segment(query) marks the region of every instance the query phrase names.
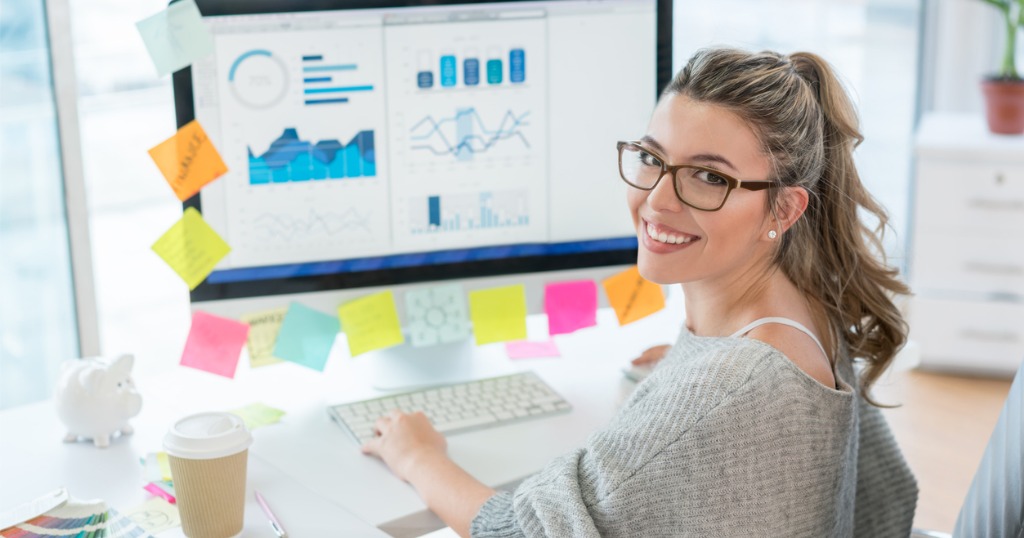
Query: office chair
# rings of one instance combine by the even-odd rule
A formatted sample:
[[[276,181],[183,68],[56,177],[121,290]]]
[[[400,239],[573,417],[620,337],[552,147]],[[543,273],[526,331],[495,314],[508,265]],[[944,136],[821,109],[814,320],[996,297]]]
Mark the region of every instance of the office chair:
[[[1024,538],[1024,367],[1020,367],[1011,386],[1008,396],[957,519],[952,536],[958,538]],[[949,534],[914,528],[911,538],[950,538]]]

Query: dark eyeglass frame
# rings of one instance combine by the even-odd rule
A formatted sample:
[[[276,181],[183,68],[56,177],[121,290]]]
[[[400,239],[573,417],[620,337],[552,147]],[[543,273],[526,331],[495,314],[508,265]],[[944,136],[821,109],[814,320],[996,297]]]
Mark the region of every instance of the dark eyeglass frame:
[[[620,178],[630,186],[648,192],[654,190],[666,174],[670,174],[672,178],[673,190],[680,202],[692,208],[702,211],[716,211],[723,207],[733,189],[743,189],[753,191],[765,190],[773,186],[774,182],[770,180],[739,180],[717,169],[693,164],[667,165],[666,159],[656,152],[645,146],[639,141],[618,141],[617,146]],[[695,206],[683,198],[676,176],[677,171],[684,168],[698,170],[715,174],[727,182],[727,191],[720,204],[713,208],[706,208]],[[649,187],[645,187],[634,184],[627,179],[623,171],[622,162],[623,150],[628,146],[650,154],[658,159],[661,164],[661,171],[656,181]]]

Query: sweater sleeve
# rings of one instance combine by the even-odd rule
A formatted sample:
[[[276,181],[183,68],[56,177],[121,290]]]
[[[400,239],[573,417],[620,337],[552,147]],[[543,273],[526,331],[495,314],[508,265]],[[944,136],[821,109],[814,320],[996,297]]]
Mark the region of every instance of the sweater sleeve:
[[[553,536],[598,537],[602,535],[600,522],[608,516],[600,503],[619,489],[649,463],[661,455],[709,412],[728,399],[729,395],[749,379],[751,373],[723,357],[710,357],[704,366],[678,365],[674,368],[661,368],[638,388],[607,427],[591,435],[583,446],[554,460],[538,473],[525,480],[515,491],[497,493],[485,503],[471,524],[471,535],[475,537],[514,537]],[[685,387],[676,381],[686,379]]]

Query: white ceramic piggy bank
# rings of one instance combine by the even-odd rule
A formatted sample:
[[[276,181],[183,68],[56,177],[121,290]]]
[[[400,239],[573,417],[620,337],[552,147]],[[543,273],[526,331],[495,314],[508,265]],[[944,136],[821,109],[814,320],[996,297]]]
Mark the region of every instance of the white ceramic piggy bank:
[[[115,357],[97,357],[69,360],[63,363],[55,394],[58,414],[68,431],[64,442],[74,442],[80,437],[92,439],[96,447],[106,448],[114,434],[130,434],[133,430],[127,421],[140,412],[142,401],[133,384],[131,374],[134,359],[132,355],[126,354]]]

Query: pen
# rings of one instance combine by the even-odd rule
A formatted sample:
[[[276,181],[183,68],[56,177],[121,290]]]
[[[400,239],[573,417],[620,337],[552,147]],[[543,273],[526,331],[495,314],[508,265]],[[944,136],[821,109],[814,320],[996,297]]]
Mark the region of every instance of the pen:
[[[258,491],[254,491],[256,499],[262,510],[265,513],[269,520],[270,524],[278,538],[287,538],[287,533],[282,525],[270,508],[263,497]]]

